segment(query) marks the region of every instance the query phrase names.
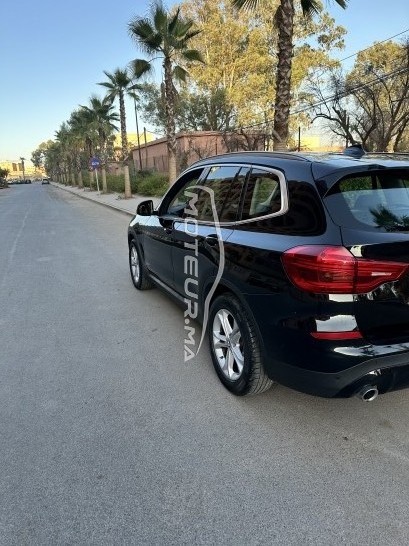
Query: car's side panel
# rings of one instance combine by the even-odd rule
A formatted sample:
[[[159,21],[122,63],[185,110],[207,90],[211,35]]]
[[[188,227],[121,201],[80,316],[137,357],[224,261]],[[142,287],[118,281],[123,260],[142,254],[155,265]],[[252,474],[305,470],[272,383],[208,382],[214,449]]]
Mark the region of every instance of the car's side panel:
[[[152,273],[168,286],[174,287],[172,256],[173,234],[173,220],[169,218],[152,215],[143,223],[139,224],[140,240],[146,267]]]

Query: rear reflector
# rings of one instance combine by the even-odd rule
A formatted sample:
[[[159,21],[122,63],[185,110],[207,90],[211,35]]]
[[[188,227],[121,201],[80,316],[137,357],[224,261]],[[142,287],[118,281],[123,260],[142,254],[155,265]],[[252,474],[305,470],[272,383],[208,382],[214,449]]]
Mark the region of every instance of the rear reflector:
[[[282,263],[289,278],[294,285],[303,290],[316,293],[350,294],[367,293],[387,282],[396,281],[408,268],[409,264],[395,262],[372,260],[355,257],[344,247],[312,245],[310,246],[300,246],[287,250],[282,257]]]
[[[362,334],[358,331],[349,331],[345,332],[311,332],[311,334],[314,338],[324,340],[345,340],[358,339],[362,339]]]

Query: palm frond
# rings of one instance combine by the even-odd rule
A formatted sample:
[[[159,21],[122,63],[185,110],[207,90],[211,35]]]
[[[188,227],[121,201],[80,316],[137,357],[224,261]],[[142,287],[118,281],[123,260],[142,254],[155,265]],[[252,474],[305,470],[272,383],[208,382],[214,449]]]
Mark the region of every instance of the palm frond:
[[[135,59],[129,63],[130,69],[134,79],[138,79],[142,77],[143,76],[151,74],[153,70],[153,65],[147,61],[143,59]]]
[[[349,0],[334,0],[341,8],[346,9],[348,1]]]
[[[184,60],[191,62],[200,62],[204,64],[205,62],[203,58],[201,53],[198,50],[194,49],[185,49],[187,50],[182,50],[182,55]]]
[[[156,31],[162,33],[166,28],[168,24],[168,16],[166,10],[161,2],[157,2],[152,5],[151,11],[152,19]]]
[[[184,35],[184,40],[187,41],[191,40],[193,38],[198,35],[203,31],[199,29],[196,29],[189,32],[185,32],[187,33]]]
[[[249,11],[253,11],[256,10],[261,2],[261,0],[232,0],[232,4],[234,8],[239,9],[244,9]]]
[[[304,15],[309,16],[320,13],[321,9],[322,11],[322,6],[320,2],[316,0],[301,0],[301,7]]]
[[[175,79],[184,82],[186,82],[186,80],[189,74],[188,73],[184,68],[178,65],[174,67],[173,71],[173,75]]]
[[[170,21],[169,20],[168,27],[168,32],[170,35],[174,34],[176,28],[180,20],[180,8],[178,8]]]
[[[161,33],[156,31],[156,30],[147,19],[136,18],[130,22],[128,26],[128,30],[130,37],[134,40],[141,50],[150,55],[156,52],[160,49],[163,39]]]

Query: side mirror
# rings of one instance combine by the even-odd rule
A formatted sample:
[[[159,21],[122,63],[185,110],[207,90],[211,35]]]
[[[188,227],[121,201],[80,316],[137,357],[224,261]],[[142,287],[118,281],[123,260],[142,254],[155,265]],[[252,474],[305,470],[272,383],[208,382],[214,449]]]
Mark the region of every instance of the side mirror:
[[[136,214],[142,216],[148,216],[152,215],[154,207],[153,205],[153,201],[151,200],[147,200],[142,202],[138,205],[136,210]]]

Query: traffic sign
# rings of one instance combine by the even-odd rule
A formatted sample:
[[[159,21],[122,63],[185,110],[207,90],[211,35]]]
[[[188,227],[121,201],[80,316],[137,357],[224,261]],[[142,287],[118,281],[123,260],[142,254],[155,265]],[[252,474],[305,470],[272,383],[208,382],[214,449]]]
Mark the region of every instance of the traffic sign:
[[[99,167],[101,163],[99,158],[97,157],[92,157],[90,161],[90,163],[91,167],[95,169]]]

